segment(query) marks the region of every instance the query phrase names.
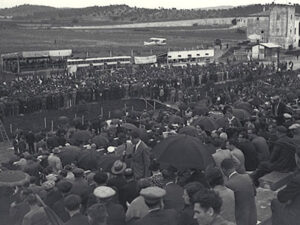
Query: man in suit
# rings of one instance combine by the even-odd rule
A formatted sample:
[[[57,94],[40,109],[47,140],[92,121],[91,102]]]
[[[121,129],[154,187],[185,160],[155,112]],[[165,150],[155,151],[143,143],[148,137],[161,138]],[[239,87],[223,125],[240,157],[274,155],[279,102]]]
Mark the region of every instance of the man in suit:
[[[138,130],[134,130],[131,134],[131,140],[134,146],[133,152],[132,155],[132,161],[131,166],[133,170],[135,178],[136,179],[144,178],[149,176],[150,175],[149,171],[150,161],[150,149],[140,138],[140,136]]]
[[[231,159],[224,159],[221,164],[221,167],[225,176],[228,177],[228,182],[227,180],[226,186],[234,192],[235,202],[235,217],[237,225],[256,225],[257,221],[257,217],[255,199],[255,188],[249,175],[247,174],[238,174],[235,169],[234,161]]]
[[[193,197],[192,202],[193,200],[194,209],[194,217],[192,218],[196,219],[198,224],[201,225],[234,225],[234,223],[228,221],[223,218],[220,214],[220,212],[222,204],[222,200],[216,192],[212,190],[206,190],[205,189],[198,191]]]
[[[72,194],[71,194],[64,199],[64,203],[65,207],[68,212],[70,216],[70,220],[69,220],[64,224],[67,225],[89,225],[88,218],[80,213],[80,211],[81,201],[80,196]]]
[[[149,213],[145,216],[137,221],[134,225],[177,225],[178,223],[178,219],[177,212],[173,209],[163,209],[163,204],[162,200],[165,195],[166,195],[166,191],[164,189],[157,187],[149,187],[141,190],[140,195],[144,197],[146,205],[149,207]]]
[[[285,225],[298,224],[300,220],[300,216],[299,212],[300,206],[300,151],[298,150],[295,155],[295,159],[297,166],[297,170],[293,179],[289,182],[285,188],[278,192],[277,199],[275,199],[271,202],[272,216],[272,225]]]

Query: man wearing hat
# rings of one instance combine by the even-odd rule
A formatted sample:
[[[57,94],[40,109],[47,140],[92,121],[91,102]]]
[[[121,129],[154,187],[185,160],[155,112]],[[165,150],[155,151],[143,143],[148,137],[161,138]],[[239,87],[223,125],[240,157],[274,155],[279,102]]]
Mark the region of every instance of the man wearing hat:
[[[81,207],[81,200],[80,196],[72,194],[64,198],[64,205],[69,214],[70,218],[65,224],[66,225],[89,225],[88,218],[80,213]]]
[[[116,195],[116,191],[112,188],[107,186],[101,186],[94,189],[93,193],[96,197],[98,202],[104,204],[106,208],[108,216],[107,219],[107,225],[125,225],[125,212],[123,208],[120,204],[118,204],[113,201],[113,197]]]
[[[178,221],[178,216],[176,211],[173,209],[164,209],[162,200],[165,195],[166,195],[166,191],[164,189],[157,187],[153,186],[155,187],[149,187],[141,190],[140,195],[144,197],[146,205],[149,207],[149,213],[145,216],[136,222],[136,225],[177,225],[179,220]]]
[[[137,129],[131,132],[131,140],[134,146],[132,156],[132,161],[131,166],[133,170],[135,178],[138,179],[146,177],[150,175],[149,173],[150,159],[150,148],[140,139],[140,135]]]
[[[296,145],[293,141],[293,139],[287,136],[287,129],[283,126],[278,126],[276,130],[277,136],[278,137],[277,141],[275,141],[272,153],[271,152],[270,160],[265,162],[260,163],[257,169],[254,173],[250,174],[253,179],[255,185],[258,186],[258,179],[268,173],[273,172],[271,171],[285,172],[289,172],[293,171],[296,167],[296,165],[294,157],[296,149]]]
[[[85,180],[84,175],[84,170],[80,168],[74,168],[72,172],[73,172],[75,179],[72,185],[72,189],[71,189],[70,193],[73,194],[77,195],[81,197],[83,207],[87,207],[86,206],[88,199],[90,189],[89,188],[88,182]]]
[[[113,165],[111,169],[111,173],[112,175],[110,179],[108,180],[107,185],[108,186],[117,188],[117,191],[121,191],[119,190],[126,184],[126,180],[123,174],[127,166],[126,163],[125,163],[120,160],[116,160]]]

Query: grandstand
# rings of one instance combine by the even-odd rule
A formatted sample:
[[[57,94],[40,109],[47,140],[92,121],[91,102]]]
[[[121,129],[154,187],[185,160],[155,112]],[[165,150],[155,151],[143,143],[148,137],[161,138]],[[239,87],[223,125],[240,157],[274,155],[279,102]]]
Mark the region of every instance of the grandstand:
[[[11,53],[3,54],[1,56],[1,69],[4,74],[21,75],[46,74],[53,72],[65,70],[66,66],[67,58],[72,55],[72,49],[67,49],[65,50],[58,50],[36,51],[28,51]]]

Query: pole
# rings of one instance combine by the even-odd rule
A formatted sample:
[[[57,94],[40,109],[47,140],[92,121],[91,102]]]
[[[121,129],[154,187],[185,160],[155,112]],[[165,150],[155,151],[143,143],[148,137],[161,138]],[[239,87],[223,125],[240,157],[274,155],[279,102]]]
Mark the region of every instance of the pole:
[[[84,115],[82,115],[81,122],[83,126],[84,124]]]
[[[13,132],[13,128],[11,123],[10,125],[10,132],[12,135]]]
[[[47,128],[47,124],[46,117],[44,117],[44,128],[46,129]]]
[[[54,123],[52,119],[51,124],[51,130],[53,133],[54,129]]]
[[[154,101],[154,112],[156,109],[156,101]]]
[[[109,120],[111,117],[111,112],[109,110],[108,114]]]
[[[101,107],[101,116],[103,119],[103,107]]]

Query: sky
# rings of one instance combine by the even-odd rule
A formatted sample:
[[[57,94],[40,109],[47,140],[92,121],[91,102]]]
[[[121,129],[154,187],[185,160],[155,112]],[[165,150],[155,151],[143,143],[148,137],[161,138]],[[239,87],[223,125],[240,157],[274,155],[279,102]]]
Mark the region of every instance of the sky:
[[[147,8],[160,8],[158,7],[168,8],[187,9],[196,8],[211,7],[228,5],[233,6],[246,5],[250,4],[265,3],[272,3],[274,0],[0,0],[0,8],[9,8],[14,6],[26,4],[39,5],[43,5],[57,7],[61,8],[62,7],[78,8],[92,6],[101,6],[119,4],[126,4],[132,6]],[[275,4],[276,3],[285,3],[285,4],[289,2],[294,3],[300,3],[300,0],[275,0]]]

